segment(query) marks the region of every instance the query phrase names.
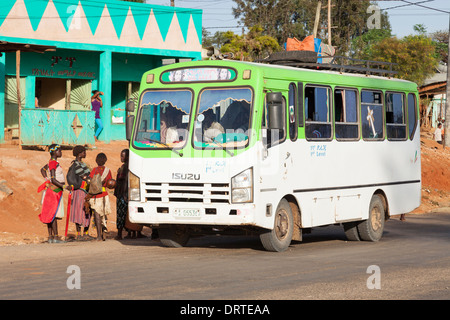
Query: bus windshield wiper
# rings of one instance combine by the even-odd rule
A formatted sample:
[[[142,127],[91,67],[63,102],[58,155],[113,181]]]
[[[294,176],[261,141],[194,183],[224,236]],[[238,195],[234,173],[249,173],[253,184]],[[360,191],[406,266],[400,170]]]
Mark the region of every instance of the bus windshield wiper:
[[[161,144],[175,153],[181,157],[183,156],[183,154],[179,152],[172,147],[167,144],[160,141],[148,138],[142,138],[145,140],[152,142]]]
[[[222,143],[218,142],[215,138],[212,138],[212,142],[214,142],[216,146],[219,146],[224,150],[231,156],[233,157],[234,155],[234,153],[233,153],[226,148],[224,148]]]

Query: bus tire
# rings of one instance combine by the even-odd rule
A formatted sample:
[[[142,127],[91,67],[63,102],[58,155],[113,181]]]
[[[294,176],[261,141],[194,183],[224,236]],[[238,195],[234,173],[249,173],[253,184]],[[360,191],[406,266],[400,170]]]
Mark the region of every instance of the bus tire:
[[[268,230],[260,234],[260,239],[262,244],[265,249],[269,251],[280,252],[285,251],[289,246],[292,240],[294,223],[291,207],[286,199],[282,199],[279,204],[275,213],[274,226],[273,230]]]
[[[343,226],[346,237],[348,241],[360,241],[361,239],[358,232],[358,223],[361,223],[359,222],[346,222],[348,223],[343,223]]]
[[[188,229],[186,227],[176,226],[169,226],[165,227],[158,228],[159,238],[162,244],[167,247],[173,247],[177,248],[184,247],[188,242],[190,237]]]
[[[317,52],[313,51],[305,51],[301,50],[303,51],[285,51],[275,52],[270,55],[267,60],[271,62],[276,62],[280,63],[285,62],[299,62],[316,63],[318,55]]]
[[[371,199],[369,209],[369,216],[367,220],[365,220],[358,224],[358,232],[361,240],[375,242],[380,240],[382,236],[384,228],[385,216],[385,208],[382,200],[379,195],[374,194]]]

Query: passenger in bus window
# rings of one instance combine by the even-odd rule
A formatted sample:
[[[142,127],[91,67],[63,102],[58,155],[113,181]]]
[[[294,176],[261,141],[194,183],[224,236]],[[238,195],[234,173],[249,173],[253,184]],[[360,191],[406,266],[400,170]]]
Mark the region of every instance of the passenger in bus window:
[[[225,133],[225,131],[221,124],[217,122],[213,121],[210,126],[205,130],[204,135],[204,141],[207,142],[211,142],[215,141],[217,136],[221,134]]]

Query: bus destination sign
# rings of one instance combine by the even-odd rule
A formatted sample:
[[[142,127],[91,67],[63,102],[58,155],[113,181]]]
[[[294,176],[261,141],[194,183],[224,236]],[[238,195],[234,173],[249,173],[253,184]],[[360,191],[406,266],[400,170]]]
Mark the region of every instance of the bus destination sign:
[[[232,69],[224,68],[214,68],[210,67],[208,68],[192,68],[178,69],[165,72],[161,75],[162,82],[167,82],[171,83],[176,82],[187,82],[220,81],[233,81],[236,77],[236,71]]]

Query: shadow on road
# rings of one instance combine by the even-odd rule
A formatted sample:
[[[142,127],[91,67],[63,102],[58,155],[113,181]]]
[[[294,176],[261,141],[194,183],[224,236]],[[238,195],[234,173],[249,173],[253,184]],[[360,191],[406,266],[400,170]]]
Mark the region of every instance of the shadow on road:
[[[406,221],[400,221],[397,217],[393,217],[385,223],[385,229],[382,240],[389,241],[406,238],[414,238],[417,240],[450,240],[450,230],[449,213],[432,213],[434,214],[414,215],[407,216]],[[209,235],[205,236],[193,236],[185,247],[194,248],[241,249],[250,249],[260,251],[265,251],[260,241],[258,236],[216,235]],[[334,225],[330,226],[313,228],[310,233],[303,233],[303,241],[292,241],[291,247],[294,248],[302,244],[310,244],[324,242],[348,241],[341,225]],[[120,241],[123,245],[136,246],[163,246],[159,240],[152,240],[149,237],[140,239],[125,239]]]

